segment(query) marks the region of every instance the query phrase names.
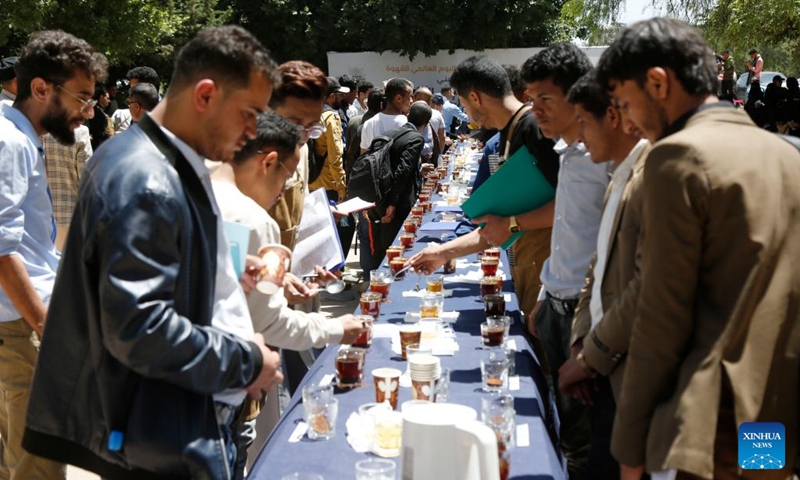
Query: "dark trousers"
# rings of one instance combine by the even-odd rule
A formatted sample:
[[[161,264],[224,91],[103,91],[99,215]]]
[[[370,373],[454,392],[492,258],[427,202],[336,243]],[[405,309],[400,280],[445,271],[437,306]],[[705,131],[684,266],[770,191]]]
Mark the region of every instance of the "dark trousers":
[[[371,272],[380,267],[380,262],[385,254],[385,248],[382,255],[378,256],[380,252],[379,246],[381,241],[381,234],[383,225],[378,221],[371,219],[378,216],[374,213],[359,212],[358,234],[359,236],[359,263],[363,272],[363,279],[369,283]]]
[[[724,100],[732,101],[735,99],[734,84],[734,80],[722,80],[721,83],[720,94],[720,98]]]
[[[348,257],[354,235],[356,231],[355,220],[354,216],[351,214],[345,219],[337,222],[337,232],[342,248],[345,261]],[[342,225],[342,221],[346,222],[346,225]]]
[[[550,372],[551,389],[554,393],[559,416],[561,449],[568,462],[568,470],[570,479],[596,478],[588,464],[590,449],[591,424],[589,410],[579,402],[568,396],[561,393],[558,388],[558,370],[569,357],[571,329],[574,310],[565,315],[559,313],[547,298],[538,312],[535,321],[539,337]]]
[[[610,449],[612,431],[616,409],[616,405],[611,387],[608,378],[600,376],[595,381],[595,389],[593,393],[594,405],[589,407],[591,430],[591,448],[589,453],[586,478],[609,479],[617,479],[620,475],[620,468],[618,463],[611,454]]]

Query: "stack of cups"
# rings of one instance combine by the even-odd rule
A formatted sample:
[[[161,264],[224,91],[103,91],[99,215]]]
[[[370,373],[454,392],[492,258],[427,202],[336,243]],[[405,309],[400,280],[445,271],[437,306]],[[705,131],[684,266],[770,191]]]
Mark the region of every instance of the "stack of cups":
[[[415,400],[433,401],[436,381],[441,374],[441,363],[439,358],[429,354],[415,354],[408,357],[409,371],[412,382],[412,398]]]

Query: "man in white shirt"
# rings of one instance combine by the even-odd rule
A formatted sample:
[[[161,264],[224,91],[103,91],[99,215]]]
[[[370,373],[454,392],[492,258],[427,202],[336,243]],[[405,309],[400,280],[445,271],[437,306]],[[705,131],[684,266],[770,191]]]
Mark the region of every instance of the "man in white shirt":
[[[130,89],[128,101],[129,109],[117,109],[111,117],[115,133],[119,133],[130,127],[131,123],[138,121],[145,112],[152,111],[159,102],[159,98],[157,90],[152,84],[140,82],[135,85]]]
[[[407,122],[407,115],[411,106],[413,85],[409,80],[402,78],[393,78],[387,82],[385,89],[386,103],[384,111],[377,114],[362,125],[361,148],[362,153],[368,149],[372,142],[372,140],[388,131],[403,127]]]
[[[357,96],[353,106],[355,110],[356,116],[363,115],[367,112],[368,108],[367,104],[367,100],[374,87],[372,83],[365,80],[361,80],[358,84],[357,90],[358,90]]]
[[[277,223],[267,213],[281,195],[287,181],[295,174],[300,158],[300,133],[296,126],[273,111],[262,113],[257,119],[256,138],[247,143],[231,162],[224,163],[212,174],[212,186],[224,220],[241,224],[250,228],[249,254],[256,255],[261,246],[280,243],[280,231]],[[284,293],[282,288],[272,296],[253,290],[248,297],[248,305],[255,331],[264,335],[266,342],[277,347],[299,351],[315,347],[321,348],[330,343],[353,343],[361,333],[362,324],[349,314],[335,319],[328,319],[317,313],[306,313],[289,308]],[[243,474],[247,449],[255,437],[255,413],[240,431],[236,475]],[[267,423],[261,432],[265,438],[279,416],[277,393],[274,388],[269,394],[261,421]]]
[[[428,126],[423,132],[423,137],[425,141],[425,145],[422,151],[423,162],[432,162],[438,165],[438,157],[443,151],[445,143],[445,123],[441,113],[434,107],[432,101],[433,93],[426,87],[419,87],[414,94],[414,101],[424,101],[432,108],[432,115]]]
[[[591,443],[593,451],[603,451],[609,460],[602,470],[593,470],[600,478],[618,478],[619,466],[609,455],[613,419],[616,411],[615,401],[624,368],[613,368],[624,363],[626,349],[618,347],[629,342],[638,292],[636,257],[640,200],[636,193],[649,144],[612,104],[610,96],[605,88],[598,85],[592,72],[582,77],[570,90],[568,99],[575,107],[579,128],[579,136],[595,163],[611,161],[615,168],[607,193],[597,240],[597,254],[587,274],[586,285],[581,292],[572,327],[571,356],[559,370],[559,387],[564,394],[571,395],[588,405],[592,424]],[[612,370],[614,376],[608,381]]]

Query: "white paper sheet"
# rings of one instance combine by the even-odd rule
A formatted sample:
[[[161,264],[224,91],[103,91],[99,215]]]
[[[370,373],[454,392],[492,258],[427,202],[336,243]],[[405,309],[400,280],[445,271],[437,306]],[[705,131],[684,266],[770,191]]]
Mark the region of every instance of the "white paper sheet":
[[[372,208],[376,206],[374,203],[363,200],[358,197],[338,204],[337,203],[336,209],[341,212],[347,214],[361,211],[366,210]]]
[[[327,196],[324,189],[320,188],[312,192],[305,198],[303,215],[298,230],[298,239],[294,251],[291,272],[299,277],[307,276],[314,273],[314,266],[319,265],[331,270],[343,266],[345,260],[338,236],[334,219],[330,209]]]

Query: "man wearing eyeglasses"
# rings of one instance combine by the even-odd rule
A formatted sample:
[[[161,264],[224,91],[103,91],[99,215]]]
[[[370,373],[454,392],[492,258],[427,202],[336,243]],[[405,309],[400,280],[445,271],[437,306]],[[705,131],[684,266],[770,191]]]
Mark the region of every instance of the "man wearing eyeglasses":
[[[117,109],[111,117],[114,128],[115,135],[129,128],[131,124],[137,122],[145,112],[153,110],[159,101],[158,91],[154,85],[147,83],[139,83],[130,88],[128,103],[129,109]]]
[[[0,394],[7,417],[0,424],[0,441],[4,452],[0,462],[7,470],[10,479],[65,479],[66,473],[64,465],[25,453],[20,443],[24,429],[29,391],[60,256],[55,246],[56,229],[50,192],[45,171],[44,150],[40,137],[48,132],[62,143],[75,144],[74,130],[83,123],[84,117],[94,104],[91,100],[96,83],[106,77],[107,60],[84,41],[62,31],[45,31],[34,34],[22,50],[15,66],[18,83],[17,96],[13,105],[0,104],[0,195],[0,345]]]

